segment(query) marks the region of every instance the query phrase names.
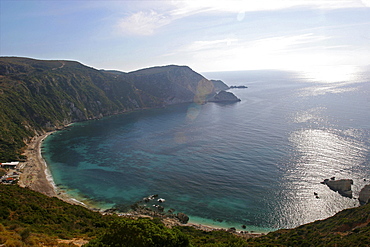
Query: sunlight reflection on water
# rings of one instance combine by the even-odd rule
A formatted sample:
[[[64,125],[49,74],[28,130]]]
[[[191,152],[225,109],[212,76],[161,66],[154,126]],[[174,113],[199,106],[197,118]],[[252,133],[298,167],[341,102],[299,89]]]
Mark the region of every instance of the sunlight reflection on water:
[[[311,67],[303,72],[302,73],[303,78],[308,81],[309,81],[315,84],[310,87],[305,88],[300,92],[300,96],[316,96],[323,95],[329,93],[336,94],[354,91],[358,90],[356,83],[361,80],[360,75],[361,76],[359,68],[352,66],[323,66],[319,67]]]
[[[323,128],[319,126],[330,126],[330,122],[327,117],[324,117],[326,108],[318,107],[304,111],[298,112],[292,117],[291,121],[298,123],[306,122],[311,123],[311,127],[298,129],[290,133],[289,140],[292,146],[292,154],[291,161],[284,166],[284,188],[283,193],[285,193],[278,209],[281,216],[278,221],[280,225],[293,225],[299,222],[302,224],[318,219],[322,219],[334,214],[344,208],[354,207],[360,205],[356,199],[344,198],[337,193],[334,193],[326,186],[319,183],[325,179],[334,176],[338,179],[350,178],[356,180],[355,184],[352,189],[356,198],[359,191],[363,186],[364,176],[359,168],[361,164],[365,164],[370,150],[367,145],[364,130],[351,128],[343,130],[329,127]],[[314,192],[319,194],[319,198],[314,197]]]
[[[350,66],[345,65],[341,66],[323,66],[311,67],[304,70],[302,74],[308,80],[317,82],[318,81],[321,83],[333,83],[342,82],[355,81],[358,76],[360,69],[354,66]]]

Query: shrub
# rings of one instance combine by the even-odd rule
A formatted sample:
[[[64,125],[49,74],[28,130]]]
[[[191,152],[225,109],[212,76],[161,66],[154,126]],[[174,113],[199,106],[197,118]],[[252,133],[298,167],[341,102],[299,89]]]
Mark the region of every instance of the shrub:
[[[124,219],[120,219],[111,223],[106,232],[96,239],[90,242],[87,246],[91,247],[94,246],[114,246],[118,247],[123,246],[141,247],[158,246],[165,247],[176,246],[180,247],[189,245],[189,241],[187,237],[179,231],[175,229],[170,229],[161,224],[157,224],[148,219],[140,219],[136,220]]]

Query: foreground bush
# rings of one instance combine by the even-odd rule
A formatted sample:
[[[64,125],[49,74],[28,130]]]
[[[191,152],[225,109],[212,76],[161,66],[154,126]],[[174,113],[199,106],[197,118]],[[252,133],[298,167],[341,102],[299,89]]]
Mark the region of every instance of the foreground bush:
[[[89,247],[118,246],[137,247],[145,247],[154,246],[169,247],[176,246],[181,247],[189,246],[189,241],[186,235],[175,229],[166,228],[163,224],[154,222],[148,219],[140,219],[136,220],[126,219],[120,219],[111,223],[107,230],[100,236],[85,246]]]

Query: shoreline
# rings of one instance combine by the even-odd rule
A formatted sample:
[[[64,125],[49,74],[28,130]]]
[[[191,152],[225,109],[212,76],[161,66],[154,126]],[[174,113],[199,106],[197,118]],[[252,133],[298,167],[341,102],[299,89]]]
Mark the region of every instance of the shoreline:
[[[50,135],[59,130],[54,130],[38,136],[34,136],[28,144],[23,154],[27,157],[26,162],[22,162],[20,169],[21,173],[18,184],[20,187],[29,188],[50,197],[56,197],[61,200],[70,204],[82,206],[90,210],[99,212],[104,214],[103,209],[98,209],[93,205],[89,205],[72,197],[58,188],[55,184],[51,173],[46,162],[42,156],[41,152],[42,142]],[[230,228],[226,228],[208,225],[190,221],[184,225],[174,218],[168,217],[163,217],[162,220],[167,227],[180,226],[189,226],[204,231],[225,230],[246,238],[262,236],[266,234],[265,232],[250,232],[241,230],[230,230]],[[152,217],[148,215],[134,213],[132,214],[123,212],[122,217]]]
[[[81,205],[87,207],[85,204],[69,196],[65,193],[60,192],[55,184],[51,173],[46,162],[43,158],[41,153],[41,149],[42,143],[48,136],[56,132],[57,130],[53,131],[47,132],[46,133],[32,138],[23,154],[27,157],[26,162],[22,163],[20,169],[21,173],[18,184],[21,187],[28,188],[35,191],[39,192],[47,196],[52,197],[56,197],[70,204]]]

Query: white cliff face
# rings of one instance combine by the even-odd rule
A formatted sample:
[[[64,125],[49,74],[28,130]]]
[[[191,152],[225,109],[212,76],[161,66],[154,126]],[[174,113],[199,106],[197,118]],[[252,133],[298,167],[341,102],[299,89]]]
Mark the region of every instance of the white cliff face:
[[[367,185],[360,191],[359,196],[359,200],[361,204],[364,204],[369,203],[370,199],[370,185]]]
[[[352,198],[352,192],[351,185],[353,184],[353,180],[351,179],[341,179],[339,180],[331,180],[325,181],[325,183],[328,187],[334,191],[339,191],[337,192],[343,196],[344,196]]]

